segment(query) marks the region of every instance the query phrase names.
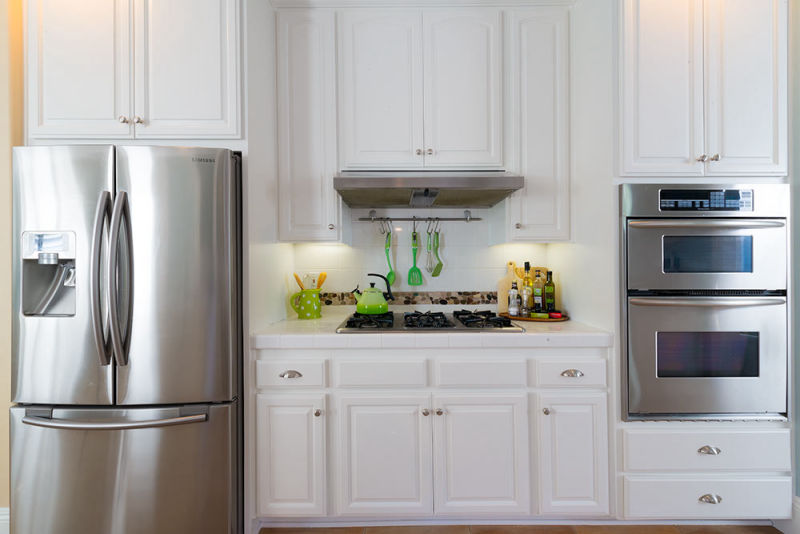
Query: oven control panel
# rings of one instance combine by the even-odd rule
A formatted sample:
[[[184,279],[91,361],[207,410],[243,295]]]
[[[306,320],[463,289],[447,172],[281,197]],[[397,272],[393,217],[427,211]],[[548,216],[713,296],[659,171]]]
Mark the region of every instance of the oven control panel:
[[[660,211],[753,211],[753,190],[733,189],[661,189],[659,193]]]

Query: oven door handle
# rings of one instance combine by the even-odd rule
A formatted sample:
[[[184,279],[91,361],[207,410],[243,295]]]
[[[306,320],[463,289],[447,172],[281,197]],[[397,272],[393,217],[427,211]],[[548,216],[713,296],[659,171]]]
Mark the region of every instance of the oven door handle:
[[[784,297],[737,298],[736,297],[706,298],[654,298],[629,298],[630,305],[645,306],[706,307],[744,307],[778,305],[785,305],[787,301]]]
[[[674,220],[664,219],[662,220],[636,220],[627,222],[630,227],[641,228],[655,228],[659,229],[674,228],[716,228],[739,229],[752,229],[781,228],[786,226],[786,222],[782,220],[705,220],[701,219],[683,220]]]

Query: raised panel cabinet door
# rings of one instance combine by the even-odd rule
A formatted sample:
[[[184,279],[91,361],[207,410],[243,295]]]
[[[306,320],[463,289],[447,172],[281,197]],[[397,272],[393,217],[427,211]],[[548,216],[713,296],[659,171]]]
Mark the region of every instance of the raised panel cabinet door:
[[[337,514],[348,516],[429,516],[433,513],[431,434],[432,413],[429,394],[413,395],[359,396],[340,396],[337,401],[338,419],[336,442],[338,446],[337,479],[336,484]]]
[[[340,204],[333,186],[333,178],[336,172],[336,51],[334,11],[322,9],[285,9],[277,13],[278,155],[279,235],[281,241],[336,241],[340,239]]]
[[[557,391],[540,393],[537,414],[539,442],[540,510],[542,514],[552,514],[561,516],[578,515],[603,515],[609,513],[607,397],[605,392],[579,393],[571,390],[564,392]]]
[[[700,176],[704,175],[704,152],[703,81],[703,0],[624,0],[623,15],[621,130],[621,175]]]
[[[256,456],[257,514],[263,516],[317,516],[325,514],[326,479],[325,432],[327,413],[324,395],[296,395],[284,394],[266,395],[257,395],[256,422]]]
[[[435,461],[434,466],[436,516],[528,514],[530,510],[530,486],[527,398],[526,394],[510,395],[485,394],[465,396],[455,395],[435,395],[433,404]]]
[[[341,168],[405,168],[422,167],[423,161],[422,11],[416,9],[359,9],[342,11],[338,19],[339,59],[340,138]]]
[[[787,175],[788,167],[787,101],[788,5],[787,0],[705,0],[705,40],[707,147],[709,158],[706,175]]]
[[[462,9],[427,9],[423,11],[424,115],[425,167],[477,167],[498,168],[502,166],[502,46],[502,10],[494,8],[466,8]]]
[[[512,241],[528,241],[568,239],[570,231],[570,195],[569,100],[570,96],[569,7],[541,7],[509,10],[505,14],[506,119],[508,168],[525,176],[525,186],[508,200],[506,221],[507,233]]]
[[[239,138],[240,97],[240,82],[239,0],[135,0],[135,68],[136,90],[134,122],[136,138]]]
[[[88,0],[77,2],[70,0],[34,0],[27,3],[27,19],[26,54],[28,133],[29,138],[130,138],[133,132],[131,95],[132,91],[131,20],[132,0]]]

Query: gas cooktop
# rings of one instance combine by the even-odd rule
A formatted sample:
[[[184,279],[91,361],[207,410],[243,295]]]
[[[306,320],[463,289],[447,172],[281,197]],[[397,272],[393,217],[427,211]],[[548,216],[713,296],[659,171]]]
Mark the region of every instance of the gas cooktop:
[[[448,332],[509,332],[522,333],[524,329],[515,325],[507,317],[501,317],[490,311],[476,311],[460,310],[452,313],[434,312],[392,312],[376,315],[369,315],[356,313],[347,318],[337,329],[336,333],[355,333]]]

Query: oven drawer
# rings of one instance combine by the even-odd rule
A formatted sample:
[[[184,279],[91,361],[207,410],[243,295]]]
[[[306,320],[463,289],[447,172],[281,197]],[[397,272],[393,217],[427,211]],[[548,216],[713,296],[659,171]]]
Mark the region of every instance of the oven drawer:
[[[785,219],[639,219],[627,220],[627,288],[633,290],[670,290],[721,289],[782,290],[787,288],[787,232]]]
[[[706,476],[671,478],[629,476],[624,478],[624,495],[625,517],[631,519],[779,519],[791,517],[792,501],[793,494],[791,476],[761,477],[727,477],[719,478]]]
[[[729,431],[680,431],[670,430],[625,430],[623,434],[625,471],[716,471],[720,470],[791,471],[791,447],[789,430]]]

